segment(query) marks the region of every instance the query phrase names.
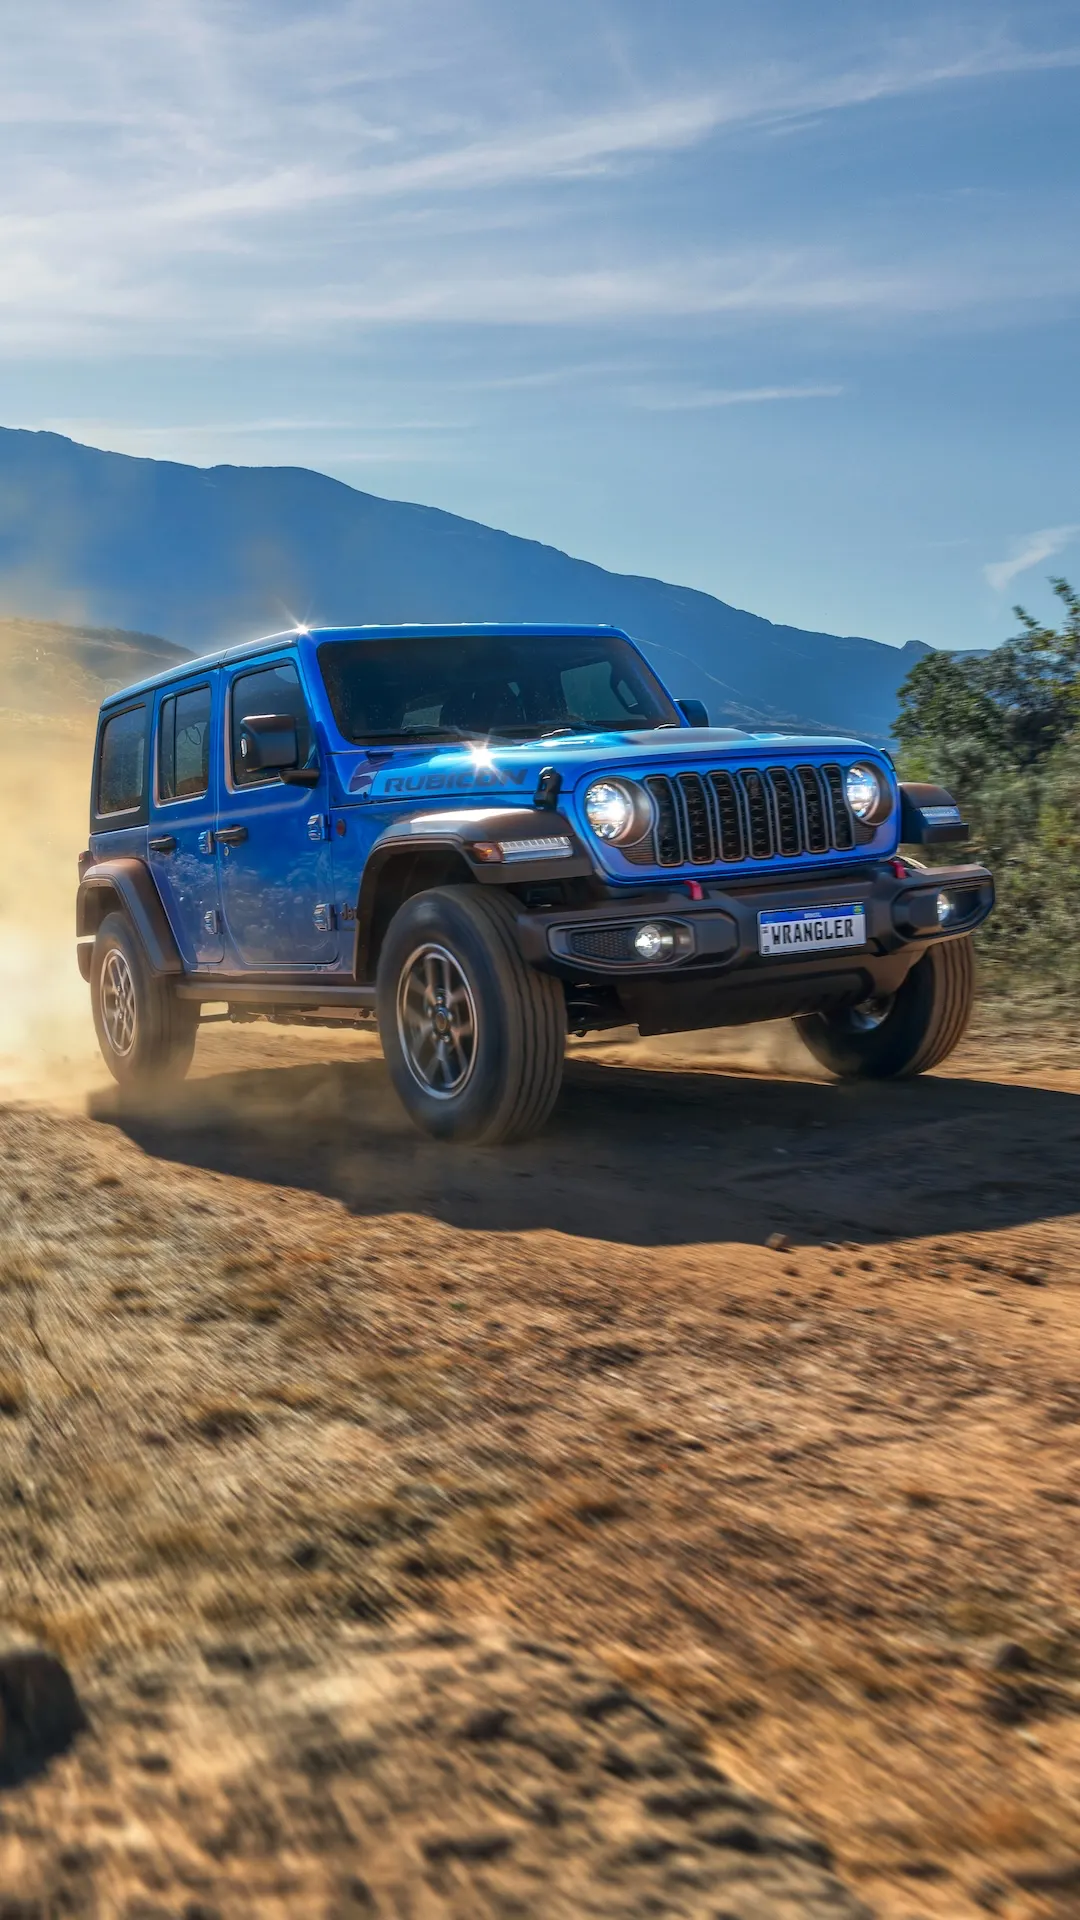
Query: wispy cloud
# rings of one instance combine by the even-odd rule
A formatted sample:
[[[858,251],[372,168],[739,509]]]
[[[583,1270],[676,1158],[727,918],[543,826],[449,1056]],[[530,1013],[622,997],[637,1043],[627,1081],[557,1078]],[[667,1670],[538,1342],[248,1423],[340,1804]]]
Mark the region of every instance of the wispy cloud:
[[[523,372],[489,375],[481,374],[452,383],[470,392],[523,392],[553,388],[583,382],[603,382],[613,378],[642,373],[645,369],[641,362],[623,358],[609,357],[578,362],[560,363]]]
[[[984,574],[990,586],[997,592],[1002,592],[1021,574],[1062,552],[1080,535],[1080,522],[1039,530],[1028,535],[1019,543],[1013,555],[1005,560],[988,564],[984,568]]]
[[[719,246],[717,224],[679,200],[643,213],[628,182],[722,142],[864,109],[885,100],[1080,63],[1080,46],[1030,46],[987,27],[974,35],[948,20],[902,39],[832,40],[824,29],[776,59],[767,33],[732,57],[725,37],[706,31],[701,60],[676,65],[652,43],[637,61],[590,65],[585,19],[581,46],[528,38],[529,9],[510,25],[490,0],[401,0],[392,10],[336,0],[266,6],[265,0],[80,0],[38,0],[7,23],[0,81],[0,164],[6,203],[0,222],[0,347],[11,353],[197,348],[248,334],[301,341],[311,328],[495,321],[513,325],[739,314],[929,313],[1017,299],[1017,285],[1046,290],[1042,272],[1017,273],[1012,235],[1001,234],[998,259],[956,263],[908,255],[894,233],[874,258],[874,237],[807,234],[800,250],[761,234],[741,265]],[[696,403],[742,404],[743,390]]]
[[[119,437],[131,444],[159,445],[163,439],[198,439],[210,436],[249,437],[303,435],[311,433],[328,434],[435,432],[455,431],[466,423],[439,418],[386,418],[363,421],[356,418],[329,417],[244,419],[166,424],[131,424],[94,417],[47,417],[34,423],[39,429],[98,444],[114,444]]]
[[[888,64],[817,78],[796,67],[771,67],[741,75],[735,84],[691,93],[659,91],[603,112],[494,130],[485,137],[430,142],[426,151],[387,160],[379,157],[379,148],[401,143],[400,129],[369,136],[361,165],[343,166],[314,161],[266,168],[153,202],[153,219],[175,224],[227,217],[287,213],[337,200],[371,201],[502,189],[517,185],[579,179],[624,164],[695,147],[721,132],[755,124],[763,126],[851,109],[885,99],[996,76],[1080,65],[1080,48],[1065,48],[1034,54],[1008,47],[976,49],[949,61],[928,63],[908,54]],[[422,124],[412,134],[425,136]]]
[[[170,0],[166,8],[128,0],[37,0],[6,25],[0,81],[0,357],[236,352],[237,342],[304,353],[403,328],[606,330],[614,351],[631,350],[633,331],[722,323],[730,334],[758,319],[881,327],[976,313],[980,322],[1080,295],[1080,265],[1053,240],[1006,219],[961,247],[923,222],[842,221],[789,195],[741,227],[702,190],[765,134],[871,109],[879,102],[1080,63],[1080,47],[1030,45],[956,15],[890,39],[873,25],[840,40],[823,24],[799,42],[761,30],[737,54],[702,9],[701,59],[679,56],[640,25],[651,9],[626,6],[642,33],[637,58],[590,59],[589,8],[558,48],[538,28],[543,2],[506,13],[490,0],[399,0],[394,9],[345,0]],[[657,413],[834,397],[831,391],[744,383],[680,394],[676,373],[669,390],[629,401]],[[564,375],[480,365],[490,385],[561,385]]]
[[[1017,270],[1022,246],[1016,241],[1007,275],[999,261],[926,254],[919,260],[874,261],[835,247],[750,248],[740,251],[684,254],[655,250],[648,261],[577,267],[558,257],[545,269],[496,259],[466,264],[440,259],[425,276],[378,268],[358,282],[321,289],[285,288],[267,295],[256,314],[244,310],[243,327],[256,338],[287,340],[306,327],[310,334],[354,327],[433,326],[600,328],[622,332],[636,324],[715,320],[832,320],[897,323],[922,316],[944,317],[973,312],[982,324],[991,306],[999,314],[1022,311],[1027,298],[1037,299],[1043,313],[1051,302],[1080,296],[1080,262],[1062,256],[1041,277]]]
[[[841,396],[845,390],[841,384],[828,385],[783,385],[740,388],[706,389],[679,393],[643,393],[636,396],[635,404],[650,411],[676,412],[729,407],[738,405],[834,398]]]

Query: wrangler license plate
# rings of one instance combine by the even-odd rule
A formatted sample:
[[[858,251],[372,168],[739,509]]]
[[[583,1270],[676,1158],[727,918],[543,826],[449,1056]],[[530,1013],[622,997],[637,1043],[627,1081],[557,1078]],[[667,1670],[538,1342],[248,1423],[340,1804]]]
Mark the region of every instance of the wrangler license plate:
[[[758,914],[759,951],[762,956],[791,956],[806,951],[829,951],[866,945],[866,922],[864,905],[844,904],[817,908],[773,910]]]

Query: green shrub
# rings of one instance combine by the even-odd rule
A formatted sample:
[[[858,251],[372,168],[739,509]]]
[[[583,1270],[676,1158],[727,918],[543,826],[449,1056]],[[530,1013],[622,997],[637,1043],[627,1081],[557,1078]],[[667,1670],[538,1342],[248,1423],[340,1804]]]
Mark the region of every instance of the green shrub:
[[[928,655],[916,665],[901,689],[896,735],[903,777],[939,780],[951,789],[973,828],[967,857],[985,861],[995,873],[999,905],[977,939],[989,979],[1011,989],[1080,994],[1080,947],[1075,936],[1080,917],[1080,598],[1063,579],[1052,583],[1066,614],[1060,630],[1042,627],[1021,608],[1015,608],[1022,632],[983,658],[943,653]],[[952,850],[942,851],[942,862],[957,857]]]

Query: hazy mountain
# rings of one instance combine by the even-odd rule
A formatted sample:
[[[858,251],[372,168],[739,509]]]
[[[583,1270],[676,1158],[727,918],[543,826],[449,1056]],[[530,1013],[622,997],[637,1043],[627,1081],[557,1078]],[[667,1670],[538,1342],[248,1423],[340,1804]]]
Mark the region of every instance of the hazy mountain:
[[[185,650],[154,636],[111,629],[74,626],[0,614],[0,712],[7,716],[91,719],[105,694],[184,659]]]
[[[0,605],[43,618],[88,620],[107,628],[150,630],[195,651],[293,624],[509,619],[614,622],[642,642],[676,693],[705,699],[715,720],[808,724],[883,737],[891,729],[897,686],[925,648],[913,641],[900,650],[861,637],[842,637],[779,626],[697,591],[642,577],[614,574],[550,548],[438,510],[382,499],[306,469],[217,467],[208,470],[102,452],[52,434],[0,429]]]

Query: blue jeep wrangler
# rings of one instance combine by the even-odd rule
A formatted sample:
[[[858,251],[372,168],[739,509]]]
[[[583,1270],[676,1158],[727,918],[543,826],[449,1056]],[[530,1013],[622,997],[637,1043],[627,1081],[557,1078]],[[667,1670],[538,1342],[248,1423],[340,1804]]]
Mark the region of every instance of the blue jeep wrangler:
[[[89,850],[79,859],[78,953],[105,1062],[123,1087],[188,1069],[201,1017],[347,1028],[376,1023],[393,1082],[413,1120],[435,1136],[492,1143],[526,1135],[544,1123],[559,1090],[566,1036],[634,1024],[645,1036],[790,1016],[816,1059],[842,1077],[917,1074],[945,1058],[963,1033],[974,993],[970,934],[993,907],[992,877],[980,866],[929,869],[896,849],[966,837],[957,806],[941,788],[898,785],[888,754],[853,740],[712,729],[699,703],[674,700],[626,635],[611,627],[480,625],[305,629],[218,652],[107,698],[101,710],[94,762]]]

